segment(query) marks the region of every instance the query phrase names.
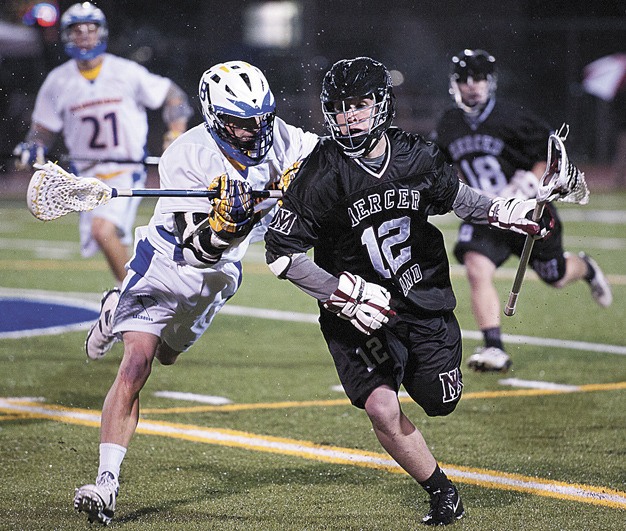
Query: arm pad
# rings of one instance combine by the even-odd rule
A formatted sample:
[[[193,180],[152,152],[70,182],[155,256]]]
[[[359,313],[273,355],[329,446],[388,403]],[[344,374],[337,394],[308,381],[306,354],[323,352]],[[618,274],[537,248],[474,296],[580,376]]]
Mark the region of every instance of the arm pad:
[[[175,219],[176,225],[181,241],[180,245],[186,262],[190,265],[199,268],[207,268],[217,263],[220,259],[224,251],[228,247],[229,243],[219,238],[208,225],[208,214],[204,213],[175,213]]]

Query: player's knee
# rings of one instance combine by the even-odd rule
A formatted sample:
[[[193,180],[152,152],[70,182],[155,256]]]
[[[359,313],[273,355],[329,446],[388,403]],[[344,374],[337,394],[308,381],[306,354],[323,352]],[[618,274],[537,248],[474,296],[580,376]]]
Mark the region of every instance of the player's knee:
[[[398,402],[396,393],[387,387],[374,390],[365,402],[364,408],[373,425],[378,429],[384,431],[390,431],[395,419],[396,421],[400,416],[400,407]]]

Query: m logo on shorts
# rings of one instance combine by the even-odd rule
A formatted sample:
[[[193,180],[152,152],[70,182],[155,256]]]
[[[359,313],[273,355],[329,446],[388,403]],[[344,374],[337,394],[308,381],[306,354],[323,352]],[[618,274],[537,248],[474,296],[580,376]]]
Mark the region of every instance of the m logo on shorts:
[[[443,403],[452,402],[458,400],[462,392],[463,384],[460,376],[460,372],[458,368],[456,368],[446,373],[441,373],[438,375],[442,385],[443,395]]]
[[[140,294],[135,296],[134,306],[142,308],[131,316],[134,318],[150,322],[153,322],[153,319],[150,315],[149,309],[155,306],[159,303],[156,298],[150,295],[144,294]]]

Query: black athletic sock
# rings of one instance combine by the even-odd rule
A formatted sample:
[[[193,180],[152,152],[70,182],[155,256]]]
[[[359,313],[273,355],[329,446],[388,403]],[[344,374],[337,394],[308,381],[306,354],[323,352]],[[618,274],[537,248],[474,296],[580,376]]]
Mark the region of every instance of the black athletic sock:
[[[583,259],[585,262],[587,269],[587,271],[584,277],[585,281],[590,282],[594,279],[595,275],[595,271],[591,266],[591,265],[588,261]]]
[[[431,495],[436,492],[452,486],[452,484],[445,474],[440,468],[438,463],[432,475],[425,481],[419,482],[422,487]]]
[[[500,327],[492,327],[494,328],[483,329],[482,332],[484,337],[485,347],[494,347],[500,349],[504,351],[504,347],[501,338],[501,332]]]

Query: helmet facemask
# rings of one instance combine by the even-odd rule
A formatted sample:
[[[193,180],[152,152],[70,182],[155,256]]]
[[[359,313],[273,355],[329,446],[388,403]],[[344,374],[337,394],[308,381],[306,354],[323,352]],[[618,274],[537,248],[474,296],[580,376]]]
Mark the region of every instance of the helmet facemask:
[[[375,146],[382,135],[388,127],[387,121],[390,105],[390,98],[389,94],[384,95],[381,101],[376,101],[376,94],[370,94],[361,99],[353,98],[323,104],[323,112],[326,125],[332,137],[349,157],[362,157],[368,154]],[[358,107],[354,108],[351,106],[352,100],[362,101],[366,98],[371,99],[373,103],[366,107]],[[352,121],[354,114],[359,114],[360,118],[356,121]],[[364,123],[368,127],[361,127]]]
[[[483,50],[465,50],[452,59],[452,68],[450,76],[450,86],[449,91],[458,107],[469,116],[478,116],[494,96],[497,88],[497,76],[495,72],[495,58]],[[471,86],[473,90],[470,94],[475,101],[464,101],[463,94],[460,84]],[[478,85],[485,80],[486,84]]]
[[[274,97],[264,76],[258,68],[241,61],[232,61],[216,65],[205,72],[200,81],[199,96],[207,129],[220,148],[229,158],[246,167],[257,165],[265,159],[273,144],[273,129],[276,109]]]
[[[90,60],[102,54],[106,51],[108,38],[108,29],[106,19],[103,12],[92,4],[87,2],[72,5],[62,16],[61,21],[61,37],[66,54],[72,58],[78,60]],[[77,30],[93,32],[95,27],[96,37],[94,45],[90,47],[82,47],[76,44],[73,33]]]
[[[395,100],[390,74],[382,64],[368,57],[358,57],[354,59],[338,61],[325,75],[320,96],[325,123],[333,139],[347,156],[354,158],[364,157],[372,151],[386,130],[390,127],[395,114]],[[373,102],[367,107],[362,106],[366,98]],[[358,113],[359,121],[350,123]],[[367,127],[361,127],[365,122],[369,122]]]
[[[271,112],[261,116],[256,116],[249,118],[243,118],[213,111],[209,114],[211,121],[209,125],[211,133],[218,141],[229,157],[247,166],[258,164],[263,161],[273,144],[273,127],[275,114]]]

